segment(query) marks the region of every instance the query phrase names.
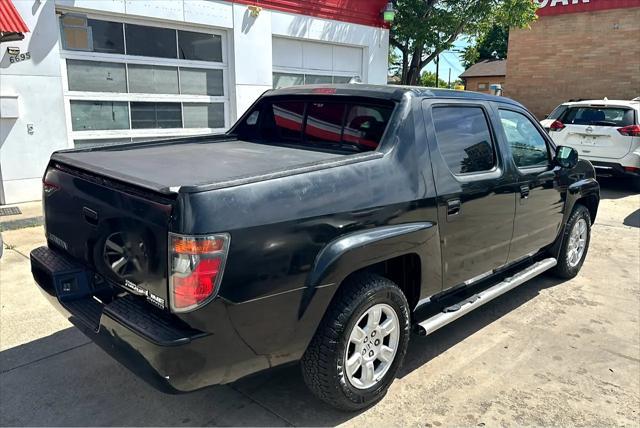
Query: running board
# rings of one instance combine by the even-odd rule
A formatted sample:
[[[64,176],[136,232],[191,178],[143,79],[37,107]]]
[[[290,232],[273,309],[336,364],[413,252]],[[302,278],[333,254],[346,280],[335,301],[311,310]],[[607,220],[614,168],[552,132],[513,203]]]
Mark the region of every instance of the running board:
[[[532,265],[512,276],[505,279],[501,282],[454,305],[446,308],[441,312],[417,324],[418,334],[425,336],[430,334],[499,296],[507,292],[557,265],[557,259],[553,258],[546,258]]]

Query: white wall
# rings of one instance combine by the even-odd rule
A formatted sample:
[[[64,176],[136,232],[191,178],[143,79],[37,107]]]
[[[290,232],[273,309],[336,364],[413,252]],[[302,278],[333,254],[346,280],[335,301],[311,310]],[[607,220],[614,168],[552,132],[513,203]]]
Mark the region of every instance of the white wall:
[[[13,203],[40,198],[41,177],[51,152],[69,146],[64,109],[58,40],[59,33],[55,8],[131,18],[138,16],[158,22],[183,22],[192,26],[213,27],[227,30],[229,62],[230,117],[232,122],[246,110],[260,94],[272,88],[272,45],[274,36],[362,48],[362,82],[386,84],[388,49],[388,30],[360,25],[291,14],[263,9],[258,17],[251,17],[247,6],[223,1],[210,0],[25,0],[13,2],[31,31],[23,41],[0,45],[0,90],[2,94],[18,95],[20,112],[18,119],[0,119],[0,162],[6,203]],[[22,52],[31,51],[31,61],[9,65],[5,46],[19,47]],[[34,135],[27,133],[27,124],[34,124]]]
[[[327,20],[306,16],[296,15],[278,12],[273,12],[271,27],[273,36],[297,38],[301,39],[360,47],[364,48],[364,54],[362,70],[364,74],[362,78],[363,82],[375,84],[387,84],[388,53],[389,47],[387,29],[366,26],[338,21]]]
[[[13,2],[30,31],[22,41],[14,42],[3,42],[0,46],[0,96],[17,96],[19,113],[17,118],[0,118],[0,166],[3,183],[5,204],[40,199],[41,195],[41,179],[51,152],[66,147],[67,143],[58,48],[58,31],[53,2],[39,2],[34,0]],[[16,63],[10,63],[6,47],[18,47],[22,53],[30,52],[31,59]],[[30,135],[27,131],[27,127],[32,124],[34,133]]]

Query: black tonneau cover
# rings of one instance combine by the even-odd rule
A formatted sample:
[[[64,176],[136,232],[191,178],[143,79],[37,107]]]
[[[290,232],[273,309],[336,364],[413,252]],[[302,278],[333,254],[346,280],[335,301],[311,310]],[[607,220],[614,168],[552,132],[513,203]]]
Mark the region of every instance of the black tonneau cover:
[[[187,190],[193,190],[199,186],[206,186],[202,190],[242,184],[260,179],[273,178],[279,174],[289,174],[309,168],[314,169],[343,159],[362,156],[330,153],[255,143],[237,140],[231,140],[227,137],[226,141],[193,139],[193,141],[144,143],[136,145],[112,146],[97,149],[57,152],[52,156],[52,160],[90,172],[165,194]]]

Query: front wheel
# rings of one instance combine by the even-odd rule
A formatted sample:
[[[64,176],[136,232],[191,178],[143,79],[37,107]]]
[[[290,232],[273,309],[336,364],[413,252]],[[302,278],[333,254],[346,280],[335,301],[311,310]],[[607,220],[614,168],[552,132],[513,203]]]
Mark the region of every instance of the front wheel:
[[[384,396],[404,358],[409,341],[409,309],[404,293],[391,281],[376,274],[356,274],[341,286],[301,361],[305,382],[314,394],[327,403],[342,410],[355,411],[372,405]]]
[[[552,272],[561,278],[570,279],[576,276],[580,270],[586,257],[590,240],[591,222],[590,214],[587,208],[582,205],[576,205],[565,227],[562,244],[558,258],[558,263]]]

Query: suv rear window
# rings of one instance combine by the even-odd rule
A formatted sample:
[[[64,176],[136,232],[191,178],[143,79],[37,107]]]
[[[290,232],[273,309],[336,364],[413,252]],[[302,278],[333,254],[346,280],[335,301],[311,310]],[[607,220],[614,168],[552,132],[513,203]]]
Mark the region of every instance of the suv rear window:
[[[394,103],[382,103],[359,101],[340,101],[319,98],[312,100],[264,100],[237,128],[238,139],[253,141],[263,141],[273,144],[300,145],[310,148],[362,152],[376,150],[385,130],[394,107]]]
[[[568,108],[564,113],[559,120],[564,124],[603,126],[609,126],[622,127],[635,124],[634,110],[630,108],[619,107],[577,106]]]

